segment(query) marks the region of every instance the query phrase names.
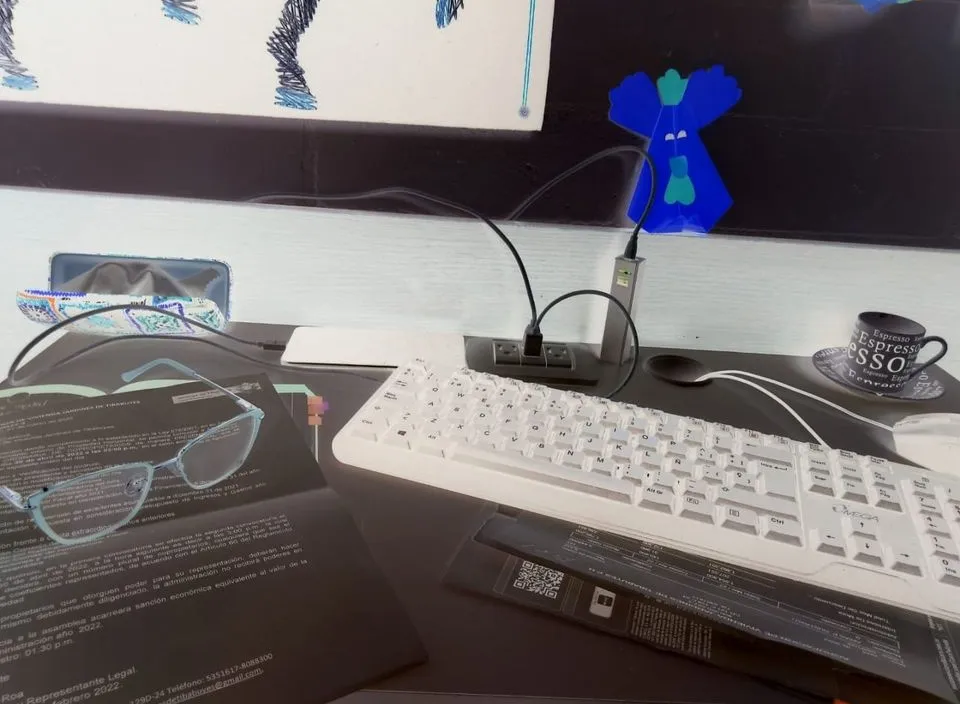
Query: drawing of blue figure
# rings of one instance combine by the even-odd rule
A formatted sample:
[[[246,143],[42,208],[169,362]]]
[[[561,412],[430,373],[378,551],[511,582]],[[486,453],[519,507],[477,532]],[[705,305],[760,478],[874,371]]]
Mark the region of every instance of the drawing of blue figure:
[[[267,47],[269,52],[277,62],[277,71],[279,83],[275,95],[275,104],[284,107],[305,110],[317,110],[317,102],[307,83],[304,70],[299,62],[299,47],[300,41],[316,15],[318,0],[286,0],[277,27],[268,40]],[[464,0],[436,0],[435,17],[438,28],[444,28],[457,18],[458,12],[463,8]]]
[[[200,18],[197,7],[197,0],[162,0],[163,10],[164,17],[189,25],[199,24]]]
[[[697,132],[728,111],[740,100],[742,93],[735,79],[725,74],[721,65],[698,71],[685,78],[671,68],[654,84],[647,75],[640,73],[628,77],[610,93],[609,119],[620,127],[649,140],[647,151],[657,173],[657,192],[644,226],[646,232],[708,232],[732,204],[732,199]],[[628,216],[635,222],[640,218],[648,198],[651,180],[649,168],[641,168],[640,177],[628,209]]]
[[[13,11],[19,0],[0,0],[0,73],[4,76],[0,80],[0,85],[19,90],[36,90],[39,86],[37,79],[29,73],[14,53]],[[197,0],[161,0],[164,17],[186,24],[194,25],[198,23],[200,18],[197,9]]]
[[[912,0],[855,0],[861,5],[870,13],[874,13],[887,6],[900,4],[904,4],[914,1]]]

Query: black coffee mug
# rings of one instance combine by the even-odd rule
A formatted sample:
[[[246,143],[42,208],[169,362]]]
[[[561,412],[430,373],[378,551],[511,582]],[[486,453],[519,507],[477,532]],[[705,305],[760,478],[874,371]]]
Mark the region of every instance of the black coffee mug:
[[[859,315],[851,340],[846,351],[846,381],[855,387],[878,393],[892,393],[900,391],[910,379],[941,359],[947,353],[947,343],[943,338],[936,336],[925,336],[926,330],[921,324],[899,315],[877,312],[864,312]],[[929,342],[938,342],[942,348],[934,357],[921,364],[916,364],[918,354]]]

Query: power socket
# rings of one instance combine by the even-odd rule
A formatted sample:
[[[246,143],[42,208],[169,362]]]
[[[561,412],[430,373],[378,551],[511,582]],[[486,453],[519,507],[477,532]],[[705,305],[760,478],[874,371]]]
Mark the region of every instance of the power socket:
[[[544,342],[540,356],[522,355],[522,343],[516,340],[481,338],[467,338],[466,343],[467,366],[475,370],[528,381],[549,382],[572,385],[594,385],[600,380],[600,367],[596,354],[588,345],[553,342]]]

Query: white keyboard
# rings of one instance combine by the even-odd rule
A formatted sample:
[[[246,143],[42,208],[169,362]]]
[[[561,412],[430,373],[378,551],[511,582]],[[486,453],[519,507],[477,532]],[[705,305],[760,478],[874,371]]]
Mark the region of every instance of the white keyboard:
[[[658,411],[462,369],[444,369],[419,361],[398,369],[333,440],[333,452],[341,462],[510,506],[669,546],[728,562],[960,621],[960,480],[875,458]]]

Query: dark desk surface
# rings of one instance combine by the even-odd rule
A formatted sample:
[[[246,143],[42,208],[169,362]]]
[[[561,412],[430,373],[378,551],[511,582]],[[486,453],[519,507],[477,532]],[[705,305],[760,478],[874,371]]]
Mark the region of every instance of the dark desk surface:
[[[368,544],[415,622],[430,658],[428,663],[380,683],[381,692],[358,692],[347,699],[353,704],[404,704],[413,698],[452,704],[452,694],[490,695],[482,700],[506,704],[526,696],[585,700],[612,699],[650,702],[799,704],[811,700],[771,688],[749,678],[566,624],[560,620],[443,588],[441,578],[459,543],[471,535],[492,508],[482,502],[340,465],[330,454],[330,440],[378,385],[369,378],[325,372],[259,367],[276,382],[305,383],[331,404],[321,429],[325,439],[320,465],[331,486],[348,502]],[[746,386],[717,380],[705,388],[676,388],[640,373],[618,398],[632,403],[805,440],[804,431],[775,403]],[[203,343],[148,340],[115,341],[35,379],[31,382],[86,384],[109,390],[120,385],[119,373],[158,357],[172,357],[213,378],[250,373],[252,364]],[[890,423],[917,412],[960,412],[960,382],[951,381],[944,398],[924,403],[877,400],[844,390],[821,378],[807,358],[697,351],[691,354],[715,369],[740,369],[766,375],[817,394],[868,417]],[[885,432],[859,423],[798,395],[788,401],[831,445],[893,459],[892,442]],[[40,355],[25,371],[37,371],[92,341],[88,338],[65,338]],[[237,324],[230,331],[252,340],[287,339],[290,327]],[[280,355],[241,348],[247,354],[276,363]],[[357,370],[367,377],[385,378],[384,370]],[[665,350],[642,350],[644,356]]]

